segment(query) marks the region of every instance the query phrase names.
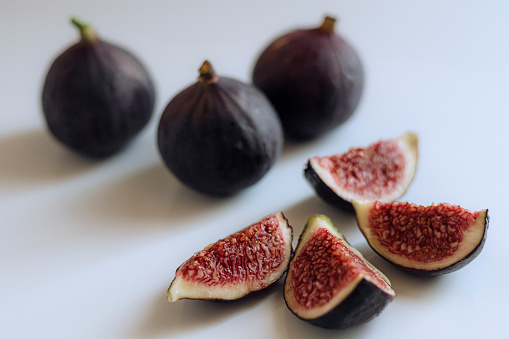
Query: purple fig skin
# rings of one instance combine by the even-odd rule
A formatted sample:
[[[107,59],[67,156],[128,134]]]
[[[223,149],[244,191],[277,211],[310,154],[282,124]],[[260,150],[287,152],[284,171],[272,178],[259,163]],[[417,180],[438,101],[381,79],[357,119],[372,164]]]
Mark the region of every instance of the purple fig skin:
[[[316,192],[318,196],[330,205],[346,212],[353,214],[356,213],[351,202],[345,200],[338,196],[330,187],[325,184],[315,171],[311,165],[309,160],[304,171],[304,176],[312,186]]]
[[[366,280],[362,280],[352,293],[341,303],[328,313],[316,319],[302,319],[313,325],[324,328],[331,329],[344,329],[363,324],[379,316],[382,312],[394,298],[383,291],[372,283]]]
[[[155,90],[151,77],[142,63],[130,52],[116,45],[100,40],[91,28],[73,18],[73,23],[80,28],[82,40],[71,46],[56,58],[49,69],[42,91],[42,107],[48,128],[55,138],[78,154],[93,158],[103,158],[117,153],[146,126],[152,115],[155,99]]]
[[[359,56],[349,43],[334,31],[335,18],[326,17],[321,27],[313,29],[302,29],[291,32],[277,39],[268,46],[262,53],[255,64],[253,72],[253,83],[263,91],[275,108],[280,117],[286,135],[295,140],[303,141],[315,138],[337,127],[347,120],[355,111],[360,101],[364,85],[364,70]]]
[[[183,90],[170,100],[162,114],[158,128],[158,146],[161,157],[170,171],[185,185],[201,193],[214,196],[230,196],[258,182],[269,170],[280,156],[284,140],[282,127],[275,111],[265,96],[255,87],[232,78],[217,76],[207,60],[200,69],[198,81]]]
[[[390,283],[387,279],[388,288],[385,290],[368,279],[363,275],[360,280],[352,282],[356,286],[350,286],[344,287],[349,293],[344,298],[339,300],[333,298],[327,302],[328,308],[320,310],[324,305],[320,305],[316,308],[310,307],[308,310],[307,307],[296,302],[296,290],[292,287],[292,283],[296,278],[293,274],[293,261],[297,259],[308,241],[313,238],[307,234],[313,234],[317,228],[326,228],[337,237],[341,237],[345,245],[353,251],[356,251],[336,229],[328,217],[321,215],[315,215],[309,219],[301,234],[285,279],[284,296],[285,302],[289,310],[299,318],[313,325],[324,328],[331,329],[343,329],[365,323],[379,316],[386,307],[395,299],[396,295],[390,287]],[[379,271],[373,266],[359,253],[357,259],[365,263],[374,270]],[[329,270],[336,270],[339,268],[330,266]],[[310,262],[307,269],[313,270]],[[315,247],[314,251],[321,251]],[[315,313],[306,313],[310,310]]]

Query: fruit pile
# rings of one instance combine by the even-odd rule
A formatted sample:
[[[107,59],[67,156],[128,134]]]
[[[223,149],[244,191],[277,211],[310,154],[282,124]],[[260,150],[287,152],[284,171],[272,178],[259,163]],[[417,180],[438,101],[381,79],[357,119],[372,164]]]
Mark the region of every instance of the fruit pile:
[[[304,140],[318,137],[340,125],[352,115],[360,100],[363,88],[364,76],[362,64],[356,52],[343,38],[334,32],[335,18],[326,17],[319,28],[296,30],[275,40],[260,54],[253,71],[253,84],[247,84],[232,78],[218,76],[208,59],[200,66],[198,81],[184,89],[170,100],[160,117],[157,133],[158,150],[165,165],[183,184],[201,193],[218,196],[232,195],[258,182],[270,169],[279,158],[285,137]],[[42,100],[44,116],[50,132],[62,144],[82,155],[95,158],[104,158],[120,152],[147,124],[153,113],[155,95],[153,82],[144,65],[131,53],[120,47],[102,40],[91,26],[74,17],[71,22],[80,30],[81,40],[67,49],[52,63],[43,87]]]
[[[265,48],[255,64],[251,84],[217,75],[208,59],[200,66],[198,80],[173,97],[162,112],[157,131],[157,146],[164,164],[186,186],[204,194],[226,196],[235,194],[259,181],[278,160],[286,137],[301,141],[319,137],[339,126],[355,112],[363,91],[364,74],[361,60],[349,43],[334,31],[335,18],[326,17],[318,28],[295,30],[276,39]],[[286,274],[283,297],[289,309],[298,317],[318,326],[329,328],[344,328],[364,323],[379,315],[396,296],[387,277],[364,258],[360,252],[352,247],[327,216],[314,215],[309,218],[294,250],[293,229],[282,211],[262,219],[198,251],[178,268],[168,291],[168,300],[174,302],[181,299],[234,300],[273,284]],[[372,249],[386,260],[408,272],[424,275],[450,273],[463,267],[480,253],[486,239],[489,218],[487,210],[473,211],[445,203],[425,207],[399,201],[413,180],[417,168],[418,138],[416,133],[407,133],[397,138],[383,140],[366,147],[353,148],[342,154],[313,157],[307,161],[304,176],[323,200],[335,207],[355,213],[359,229]],[[118,153],[146,126],[153,113],[155,93],[153,82],[144,65],[131,52],[100,39],[92,27],[74,18],[72,23],[80,30],[81,40],[70,47],[55,59],[48,72],[42,92],[42,107],[49,131],[58,140],[70,149],[87,157],[102,158]]]
[[[217,242],[197,253],[177,269],[176,277],[168,290],[168,299],[173,302],[179,299],[216,299],[233,300],[265,287],[278,280],[285,272],[284,297],[287,307],[298,317],[320,327],[340,329],[364,323],[379,315],[396,296],[387,277],[364,258],[360,252],[351,246],[326,215],[312,215],[301,233],[295,252],[291,246],[292,228],[283,214],[279,212]],[[448,203],[426,206],[397,201],[405,192],[413,179],[417,163],[417,136],[412,132],[398,138],[378,142],[365,148],[352,148],[345,154],[311,158],[303,172],[320,197],[337,208],[354,212],[359,229],[373,250],[396,267],[415,274],[429,276],[453,272],[463,267],[479,255],[486,240],[489,219],[487,210],[471,211]],[[259,231],[268,220],[277,220],[271,230],[280,236],[267,236]],[[249,278],[264,277],[254,285]],[[239,238],[247,241],[241,246],[230,245],[240,243]],[[267,262],[275,262],[269,269]],[[227,256],[223,253],[228,243]],[[245,237],[256,233],[261,235]],[[267,275],[276,279],[266,279]]]

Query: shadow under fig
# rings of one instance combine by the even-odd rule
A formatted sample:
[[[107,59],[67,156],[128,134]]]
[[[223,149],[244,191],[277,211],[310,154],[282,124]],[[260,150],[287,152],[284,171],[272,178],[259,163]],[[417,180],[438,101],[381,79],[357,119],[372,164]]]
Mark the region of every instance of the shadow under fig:
[[[180,300],[175,303],[170,303],[165,299],[165,295],[159,295],[153,303],[153,306],[142,323],[136,331],[137,337],[154,337],[164,335],[177,336],[216,324],[233,317],[254,307],[264,300],[273,297],[267,304],[273,314],[273,323],[266,324],[273,327],[275,335],[282,338],[328,338],[332,336],[354,338],[362,338],[379,321],[383,321],[383,314],[365,324],[341,330],[324,329],[310,324],[298,318],[287,309],[283,298],[284,275],[279,281],[266,289],[250,295],[240,300],[229,302],[216,302],[196,300]],[[440,277],[431,278],[416,276],[398,269],[379,256],[366,243],[355,246],[366,258],[388,277],[397,295],[395,302],[400,298],[426,298],[438,288],[441,281]],[[317,197],[312,196],[294,205],[289,206],[283,210],[294,230],[294,242],[297,241],[309,216],[319,213],[327,215],[340,230],[343,234],[348,233],[359,236],[354,214],[335,209],[327,204]],[[154,178],[156,169],[152,167],[144,176]],[[211,207],[215,204],[209,201]]]
[[[364,324],[344,329],[328,329],[319,327],[311,324],[299,318],[287,310],[284,317],[284,324],[286,328],[286,337],[294,339],[323,338],[329,338],[333,337],[342,338],[365,338],[367,327],[373,326],[376,319]]]
[[[355,247],[363,254],[363,256],[385,275],[391,281],[391,286],[396,293],[397,297],[417,299],[424,299],[426,298],[435,291],[440,288],[440,284],[443,276],[421,276],[407,272],[395,266],[373,251],[367,242],[363,245],[359,245]]]
[[[282,299],[282,286],[283,279],[260,291],[252,293],[240,299],[231,301],[182,300],[172,303],[168,302],[165,295],[158,295],[153,304],[146,317],[135,332],[135,338],[145,338],[158,337],[164,334],[174,336],[180,335],[221,323],[225,320],[247,311],[255,307],[261,302],[275,294],[281,294]]]
[[[95,163],[94,161],[80,157],[67,150],[62,146],[58,145],[56,141],[52,139],[47,131],[42,129],[22,132],[16,134],[0,137],[0,187],[2,187],[2,193],[8,193],[17,192],[52,184],[57,181],[60,181],[76,175],[91,168]]]
[[[336,135],[341,133],[341,130],[346,126],[342,125],[337,127],[330,131],[324,134],[309,140],[297,140],[287,136],[285,136],[283,149],[281,156],[282,159],[291,158],[298,154],[310,156],[324,155],[326,154],[316,154],[316,148],[321,145],[325,145],[333,142]],[[302,159],[304,164],[308,160],[305,156]]]
[[[226,198],[209,197],[194,191],[184,186],[174,178],[163,165],[158,163],[104,184],[100,188],[94,187],[77,199],[81,199],[76,205],[88,209],[103,220],[110,220],[112,225],[116,224],[123,225],[122,221],[139,220],[141,230],[152,222],[165,221],[167,225],[174,225],[181,221],[200,216],[223,206],[234,197]]]

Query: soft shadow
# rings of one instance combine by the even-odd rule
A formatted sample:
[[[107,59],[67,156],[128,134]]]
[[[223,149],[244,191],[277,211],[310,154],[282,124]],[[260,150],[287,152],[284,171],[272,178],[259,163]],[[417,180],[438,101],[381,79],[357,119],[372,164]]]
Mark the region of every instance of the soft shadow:
[[[401,270],[395,267],[384,268],[384,272],[389,278],[392,284],[392,288],[396,293],[397,297],[409,299],[427,299],[430,295],[434,294],[441,289],[440,285],[446,281],[440,276],[429,277],[423,276],[418,276]]]
[[[284,321],[286,333],[282,333],[279,337],[296,338],[296,339],[303,338],[301,339],[316,338],[329,338],[333,337],[344,338],[362,338],[366,337],[366,332],[370,326],[374,326],[375,319],[365,324],[345,329],[327,329],[315,326],[305,321],[300,319],[288,310],[285,311]]]
[[[112,220],[112,225],[125,225],[117,221],[128,220],[141,221],[143,225],[149,225],[153,221],[166,221],[175,224],[192,216],[198,216],[222,206],[234,197],[220,198],[207,196],[194,191],[184,186],[179,182],[161,164],[155,164],[102,185],[99,192],[96,187],[92,188],[86,193],[78,198],[84,200],[79,204],[80,208],[90,209],[90,213],[100,216],[101,220]]]
[[[135,338],[146,338],[159,337],[163,335],[177,336],[220,323],[227,319],[256,307],[258,304],[272,295],[282,293],[282,285],[278,282],[260,291],[248,295],[244,298],[232,301],[228,301],[180,300],[174,303],[169,303],[164,296],[158,295],[155,299],[151,310],[138,329],[135,333]]]
[[[307,153],[306,150],[315,149],[317,144],[321,142],[321,140],[314,140],[307,142],[301,142],[289,139],[285,139],[283,149],[281,156],[282,159],[286,158],[290,158],[294,156],[295,154],[300,153]]]
[[[281,295],[273,298],[270,302],[270,306],[273,311],[273,315],[271,317],[272,323],[268,325],[273,329],[275,338],[300,338],[304,339],[313,338],[329,338],[333,337],[350,338],[361,338],[366,336],[366,329],[374,323],[376,319],[367,324],[342,330],[332,329],[326,329],[315,326],[299,318],[290,311],[286,305],[283,297],[284,279],[281,279]]]
[[[440,290],[440,286],[444,281],[443,276],[420,276],[403,270],[395,266],[387,261],[370,249],[360,247],[360,249],[367,259],[376,267],[387,276],[391,283],[392,289],[396,292],[397,298],[414,299],[426,299]]]
[[[63,180],[76,175],[92,167],[95,162],[91,160],[80,157],[65,149],[56,143],[46,131],[42,130],[33,130],[2,137],[0,139],[0,185],[2,194],[23,191],[41,186],[53,184],[54,182]]]
[[[148,338],[159,337],[163,334],[171,334],[175,337],[181,332],[180,327],[182,316],[182,312],[184,305],[187,301],[181,301],[174,303],[169,303],[165,294],[158,294],[150,303],[147,316],[138,327],[140,328],[135,328],[132,334],[131,338]]]
[[[293,139],[287,136],[285,136],[283,151],[281,155],[282,159],[294,157],[293,156],[298,153],[303,154],[308,154],[319,155],[314,153],[316,149],[319,145],[323,145],[331,143],[336,138],[336,134],[341,133],[342,126],[340,126],[329,132],[317,137],[310,140],[304,140],[302,141]]]
[[[142,323],[136,333],[137,337],[146,338],[156,337],[164,335],[178,336],[222,322],[227,319],[253,308],[263,301],[271,298],[264,307],[273,312],[272,323],[267,325],[272,327],[276,337],[285,338],[324,338],[337,337],[360,338],[365,337],[367,332],[371,332],[377,321],[383,321],[383,319],[376,318],[365,324],[342,330],[330,330],[314,326],[300,319],[290,312],[284,304],[283,294],[284,276],[281,280],[266,289],[248,296],[243,299],[231,302],[211,302],[195,300],[181,300],[173,304],[168,303],[164,297],[159,296],[154,300],[152,309]],[[411,275],[393,266],[375,253],[367,243],[355,247],[390,279],[393,287],[399,297],[412,298],[424,298],[435,290],[440,281],[439,277],[433,279]],[[296,204],[286,207],[283,211],[294,229],[294,241],[297,241],[307,220],[311,215],[319,213],[329,216],[342,233],[350,232],[359,236],[354,214],[344,212],[326,204],[318,198],[312,196]],[[156,169],[150,169],[144,176],[151,177],[156,177],[162,173],[156,174]],[[194,203],[188,201],[185,205]],[[211,208],[216,203],[211,203]]]

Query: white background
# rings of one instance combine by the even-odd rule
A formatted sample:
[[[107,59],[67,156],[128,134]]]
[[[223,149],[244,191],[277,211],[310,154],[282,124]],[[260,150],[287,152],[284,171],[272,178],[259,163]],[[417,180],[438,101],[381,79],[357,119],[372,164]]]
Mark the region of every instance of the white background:
[[[2,338],[378,338],[505,338],[507,322],[507,256],[508,222],[503,217],[507,210],[509,38],[509,4],[504,1],[266,1],[123,1],[3,0],[0,5],[0,332]],[[320,139],[304,144],[287,144],[280,160],[258,184],[229,199],[213,199],[184,188],[163,166],[155,144],[157,122],[166,103],[183,88],[195,81],[200,64],[208,58],[219,73],[248,82],[257,55],[273,38],[292,29],[318,26],[326,14],[338,17],[337,29],[358,51],[366,68],[366,86],[360,107],[348,122]],[[164,298],[177,266],[196,251],[266,215],[282,210],[294,228],[295,243],[307,218],[314,213],[328,214],[350,242],[389,277],[398,296],[379,317],[363,326],[341,331],[322,330],[299,320],[285,308],[281,283],[255,296],[232,303],[215,303],[184,300],[171,304]],[[485,248],[477,259],[460,271],[431,280],[402,273],[372,252],[357,229],[354,217],[330,207],[317,198],[303,176],[303,165],[309,157],[343,152],[353,146],[364,146],[379,140],[398,136],[406,131],[416,131],[420,138],[418,171],[404,200],[425,205],[447,201],[472,210],[489,209],[491,223]],[[141,58],[153,75],[157,88],[157,105],[151,123],[123,153],[101,162],[88,161],[67,151],[47,133],[39,99],[43,81],[52,59],[79,38],[69,19],[74,14],[93,24],[103,39],[125,46]]]

